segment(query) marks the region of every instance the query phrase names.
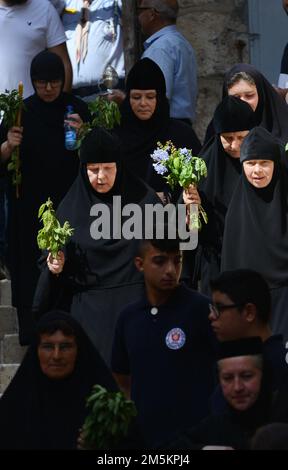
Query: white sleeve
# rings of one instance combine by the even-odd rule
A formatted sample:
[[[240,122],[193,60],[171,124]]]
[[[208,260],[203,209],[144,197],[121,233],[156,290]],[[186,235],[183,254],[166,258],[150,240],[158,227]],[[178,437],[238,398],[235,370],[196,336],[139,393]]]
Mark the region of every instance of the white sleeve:
[[[53,6],[49,3],[48,5],[47,16],[46,42],[47,48],[50,48],[66,42],[66,37],[64,27],[58,13]]]
[[[280,75],[278,81],[278,87],[283,88],[288,88],[288,74],[280,73]]]

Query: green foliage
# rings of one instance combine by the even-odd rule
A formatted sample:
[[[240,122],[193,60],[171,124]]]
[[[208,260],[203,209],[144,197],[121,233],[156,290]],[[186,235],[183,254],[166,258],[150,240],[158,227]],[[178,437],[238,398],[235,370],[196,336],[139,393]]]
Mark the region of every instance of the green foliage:
[[[96,449],[114,449],[128,433],[129,426],[133,417],[137,414],[134,402],[127,400],[122,392],[109,392],[103,387],[99,385],[94,385],[91,394],[87,400],[87,405],[90,409],[90,413],[86,418],[83,428],[83,436],[85,444],[85,448]]]
[[[78,147],[80,147],[83,140],[88,133],[95,127],[101,127],[105,128],[109,130],[113,129],[115,126],[120,124],[121,115],[119,109],[118,105],[113,101],[109,101],[103,96],[97,96],[95,100],[88,103],[88,106],[92,116],[92,123],[84,123],[80,130],[78,137]]]
[[[4,112],[3,121],[4,125],[9,129],[15,125],[16,119],[18,112],[22,106],[22,98],[17,90],[13,90],[9,93],[6,89],[5,93],[0,94],[0,111]]]
[[[193,155],[191,150],[186,148],[176,148],[171,141],[167,141],[163,146],[159,141],[157,144],[157,148],[151,156],[155,163],[153,165],[156,172],[164,177],[173,191],[179,185],[185,189],[187,189],[192,183],[196,188],[200,181],[203,177],[207,177],[207,169],[205,161],[201,158]],[[201,218],[207,225],[208,221],[207,214],[201,205],[198,206],[199,216],[191,212],[189,224],[190,229],[201,229],[202,225]]]
[[[46,202],[39,207],[38,217],[43,224],[43,228],[39,230],[37,237],[37,241],[39,249],[46,250],[50,251],[53,257],[56,257],[58,251],[62,249],[72,235],[74,230],[74,229],[70,227],[69,222],[65,221],[62,227],[56,217],[55,212],[53,208],[53,203],[49,197]]]
[[[17,116],[21,109],[23,105],[23,101],[22,97],[17,90],[13,90],[9,93],[7,89],[5,93],[0,94],[0,111],[4,112],[3,121],[6,128],[9,129],[15,125],[17,120]],[[17,186],[21,183],[21,177],[19,155],[19,150],[15,149],[12,154],[10,161],[7,167],[9,171],[13,172],[12,179],[12,183]]]

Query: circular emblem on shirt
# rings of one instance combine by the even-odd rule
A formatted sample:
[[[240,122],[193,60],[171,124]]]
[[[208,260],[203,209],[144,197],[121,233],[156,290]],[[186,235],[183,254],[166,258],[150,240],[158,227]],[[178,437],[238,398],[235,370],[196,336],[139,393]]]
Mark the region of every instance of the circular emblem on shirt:
[[[173,328],[167,333],[166,338],[166,344],[169,349],[171,349],[175,350],[180,349],[184,345],[186,340],[186,336],[183,330],[179,328]]]
[[[150,311],[151,314],[153,315],[157,315],[158,313],[158,308],[156,307],[152,307]]]

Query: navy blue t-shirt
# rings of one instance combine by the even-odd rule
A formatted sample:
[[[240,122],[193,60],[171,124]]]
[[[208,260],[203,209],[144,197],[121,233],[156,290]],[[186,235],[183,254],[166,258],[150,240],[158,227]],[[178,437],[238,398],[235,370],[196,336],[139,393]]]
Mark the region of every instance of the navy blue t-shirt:
[[[167,303],[157,307],[151,306],[145,298],[138,302],[130,305],[121,313],[116,328],[112,356],[112,369],[115,373],[131,375],[131,398],[135,401],[138,412],[138,417],[141,429],[149,447],[154,447],[170,439],[181,430],[192,426],[208,414],[209,397],[215,385],[214,377],[215,349],[215,341],[208,318],[209,313],[208,298],[181,285],[180,285]]]

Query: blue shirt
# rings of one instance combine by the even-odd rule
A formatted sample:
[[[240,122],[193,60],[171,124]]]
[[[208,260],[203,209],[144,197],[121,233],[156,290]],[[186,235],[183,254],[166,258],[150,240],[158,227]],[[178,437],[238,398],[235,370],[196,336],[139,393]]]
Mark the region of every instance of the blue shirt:
[[[155,448],[163,442],[169,442],[180,431],[197,423],[204,417],[208,415],[209,409],[209,398],[214,388],[214,337],[208,317],[209,313],[208,298],[181,285],[180,285],[166,303],[154,308],[150,305],[146,297],[126,307],[120,314],[116,328],[112,353],[112,371],[119,374],[131,375],[131,397],[135,402],[138,412],[138,423],[149,447]]]
[[[177,29],[175,25],[171,25],[163,28],[152,35],[144,43],[144,51],[142,58],[147,57],[156,62],[161,69],[165,77],[166,82],[167,96],[170,102],[170,116],[174,118],[189,118],[192,122],[195,118],[197,91],[197,65],[194,51],[191,45]]]

